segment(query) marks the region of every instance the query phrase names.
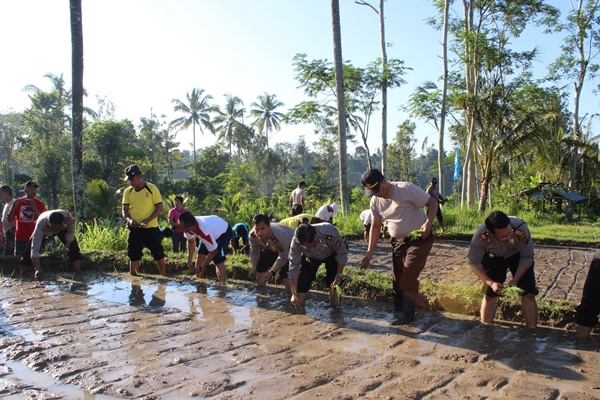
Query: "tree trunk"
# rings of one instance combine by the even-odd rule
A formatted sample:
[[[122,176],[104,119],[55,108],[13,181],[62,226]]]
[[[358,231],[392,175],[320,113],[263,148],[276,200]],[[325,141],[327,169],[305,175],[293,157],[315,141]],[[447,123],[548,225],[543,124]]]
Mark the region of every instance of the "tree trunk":
[[[84,66],[83,55],[82,9],[82,0],[70,0],[70,16],[72,48],[72,161],[72,176],[73,194],[76,217],[77,221],[82,221],[86,219],[85,206],[85,185],[83,169],[83,141],[82,137],[83,121],[83,70]]]
[[[194,155],[193,153],[194,159],[194,171],[196,181],[198,179],[197,162],[196,140],[195,125],[196,123],[194,119],[192,123],[193,129],[193,149]]]
[[[382,157],[381,166],[382,168],[381,172],[385,177],[387,166],[387,86],[388,88],[387,80],[383,80],[382,85],[382,106],[381,110],[382,138]],[[387,57],[385,37],[384,8],[384,0],[380,0],[379,9],[380,35],[380,43],[382,55],[382,72],[386,77],[387,65]]]
[[[340,197],[342,208],[342,215],[346,215],[349,210],[349,191],[347,179],[347,159],[346,128],[344,84],[341,34],[341,30],[339,6],[339,0],[331,0],[332,18],[333,37],[334,59],[334,64],[336,84],[338,120],[339,152],[339,168],[340,190]]]
[[[444,136],[446,113],[447,92],[448,70],[447,50],[448,24],[448,18],[450,3],[451,0],[445,0],[444,9],[443,32],[442,52],[443,66],[443,78],[442,89],[441,110],[439,130],[438,141],[438,157],[439,175],[438,179],[439,185],[439,191],[441,195],[445,197],[444,186]]]

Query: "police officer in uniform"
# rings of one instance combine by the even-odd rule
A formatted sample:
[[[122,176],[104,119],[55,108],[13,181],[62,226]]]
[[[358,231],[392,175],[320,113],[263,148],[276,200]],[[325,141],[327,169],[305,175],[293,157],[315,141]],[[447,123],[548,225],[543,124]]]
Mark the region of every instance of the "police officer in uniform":
[[[510,217],[500,211],[493,211],[487,217],[484,223],[477,230],[471,241],[468,258],[471,269],[484,283],[483,291],[484,295],[481,308],[481,319],[483,323],[493,323],[498,297],[501,295],[508,269],[512,273],[512,278],[507,285],[520,287],[523,291],[521,304],[526,326],[532,329],[537,327],[538,313],[535,297],[539,292],[536,286],[534,271],[534,251],[533,244],[527,224],[517,217]]]
[[[278,223],[271,223],[269,217],[263,214],[259,214],[254,217],[252,222],[253,228],[249,236],[251,266],[250,277],[255,277],[259,283],[265,282],[274,278],[279,274],[288,292],[291,293],[291,285],[288,276],[288,272],[289,264],[288,260],[290,245],[294,236],[294,229]]]
[[[291,282],[292,290],[296,292],[292,295],[291,302],[297,306],[304,307],[307,293],[310,289],[320,265],[325,264],[326,271],[325,284],[329,287],[339,286],[342,281],[342,272],[347,261],[348,251],[347,244],[334,226],[328,223],[320,223],[315,225],[300,224],[296,230],[291,244],[289,256],[290,264],[288,275]],[[332,295],[330,301],[333,307],[337,306],[340,298]]]

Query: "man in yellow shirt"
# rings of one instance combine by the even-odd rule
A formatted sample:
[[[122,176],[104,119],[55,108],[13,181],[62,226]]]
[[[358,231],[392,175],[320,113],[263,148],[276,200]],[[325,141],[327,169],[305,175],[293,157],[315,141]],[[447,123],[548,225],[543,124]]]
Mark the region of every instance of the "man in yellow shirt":
[[[126,179],[132,185],[123,192],[122,209],[122,214],[129,228],[128,241],[128,256],[130,260],[130,274],[135,276],[138,272],[139,263],[142,257],[142,252],[144,247],[148,248],[156,261],[159,274],[166,275],[166,265],[164,257],[164,252],[161,242],[161,236],[157,220],[158,215],[163,211],[162,197],[157,187],[153,184],[145,181],[141,171],[136,164],[131,164],[125,169]]]

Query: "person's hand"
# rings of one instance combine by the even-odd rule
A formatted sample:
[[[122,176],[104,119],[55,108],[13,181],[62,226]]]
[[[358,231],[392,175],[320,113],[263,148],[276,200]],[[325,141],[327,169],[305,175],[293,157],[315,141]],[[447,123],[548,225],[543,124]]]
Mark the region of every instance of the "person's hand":
[[[248,276],[252,279],[254,279],[256,275],[256,269],[251,269],[251,270],[248,274]]]
[[[518,282],[519,281],[514,278],[512,278],[507,284],[507,286],[517,286]]]
[[[195,262],[191,261],[187,263],[187,269],[194,269],[194,263]]]
[[[69,249],[68,248],[64,248],[62,251],[62,257],[65,258],[67,257],[69,253]]]
[[[339,286],[341,284],[342,280],[342,275],[340,274],[336,274],[336,276],[331,286]]]
[[[132,219],[133,218],[128,218],[126,221],[132,229],[137,229],[139,226],[138,222]]]
[[[499,294],[501,294],[503,287],[503,286],[501,283],[493,281],[490,287],[494,293]]]
[[[372,255],[368,253],[367,254],[362,260],[361,263],[361,269],[368,269],[369,267]]]
[[[430,235],[433,227],[426,222],[421,227],[421,229],[423,232],[420,236],[424,238],[426,238]]]
[[[201,266],[195,266],[196,276],[198,278],[202,278],[203,274],[203,268],[202,270]]]

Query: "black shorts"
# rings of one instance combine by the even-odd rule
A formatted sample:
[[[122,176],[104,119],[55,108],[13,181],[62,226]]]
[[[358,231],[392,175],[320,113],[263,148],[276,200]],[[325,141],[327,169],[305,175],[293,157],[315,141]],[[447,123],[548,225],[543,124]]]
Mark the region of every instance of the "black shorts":
[[[211,261],[216,265],[221,263],[226,260],[226,255],[228,248],[230,242],[233,234],[232,228],[229,226],[225,233],[218,237],[216,241],[218,253]],[[201,243],[197,250],[198,254],[206,255],[210,254],[207,248],[201,241]]]
[[[257,272],[264,273],[268,271],[275,263],[278,257],[279,257],[279,253],[271,250],[267,250],[261,249],[258,263],[256,268]],[[288,279],[289,261],[278,271],[280,278],[284,279]]]
[[[324,263],[326,268],[325,284],[328,288],[334,281],[337,273],[337,266],[336,253],[334,253],[324,260],[314,260],[303,256],[301,262],[301,267],[298,282],[298,293],[307,293],[310,289],[316,277],[317,271],[320,265]]]
[[[146,228],[130,229],[128,236],[128,249],[127,253],[130,260],[133,261],[137,261],[141,260],[144,247],[148,248],[153,256],[154,260],[159,260],[164,258],[164,250],[162,246],[162,238],[160,230],[157,226],[156,228]]]
[[[517,253],[507,258],[495,256],[490,257],[491,253],[486,253],[482,262],[484,269],[492,281],[498,282],[504,284],[508,269],[514,277],[519,265],[520,258],[520,253]],[[523,295],[528,294],[538,295],[539,291],[536,286],[534,270],[534,265],[532,264],[516,285],[524,291]],[[498,297],[499,295],[492,291],[492,290],[488,285],[484,284],[482,291],[486,296],[493,297]]]
[[[291,215],[294,216],[298,215],[303,213],[303,209],[302,205],[298,204],[294,204],[291,209]]]
[[[576,309],[576,323],[586,327],[594,327],[598,322],[598,317],[600,313],[600,251],[597,251],[591,263],[586,280],[584,285],[581,303]]]

